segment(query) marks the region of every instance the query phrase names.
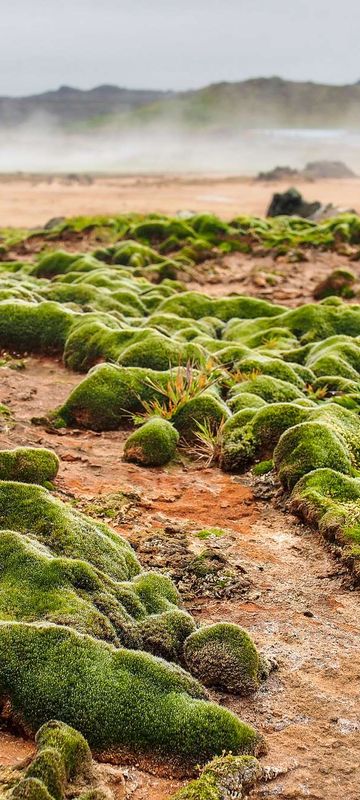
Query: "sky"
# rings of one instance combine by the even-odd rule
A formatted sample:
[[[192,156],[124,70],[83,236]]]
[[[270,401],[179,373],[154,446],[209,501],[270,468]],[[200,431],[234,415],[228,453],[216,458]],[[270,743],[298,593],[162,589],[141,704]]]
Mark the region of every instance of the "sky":
[[[69,85],[85,89],[105,83],[134,88],[153,88],[183,90],[221,81],[237,81],[252,77],[278,75],[287,79],[342,84],[360,80],[359,38],[360,22],[360,0],[294,0],[154,0],[13,0],[3,1],[1,11],[0,95],[25,95]]]

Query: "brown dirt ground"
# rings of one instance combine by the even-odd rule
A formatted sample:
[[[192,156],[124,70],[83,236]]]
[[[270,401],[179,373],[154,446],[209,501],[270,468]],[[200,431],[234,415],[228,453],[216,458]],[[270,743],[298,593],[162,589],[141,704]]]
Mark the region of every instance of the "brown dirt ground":
[[[210,177],[203,175],[139,175],[95,176],[90,184],[83,181],[80,176],[74,181],[65,176],[5,176],[0,176],[0,226],[35,227],[44,225],[50,216],[65,216],[124,213],[135,210],[141,213],[157,212],[174,214],[180,209],[199,211],[211,211],[226,219],[242,214],[264,216],[273,192],[287,190],[290,182],[280,183],[259,182],[249,178],[222,175]],[[337,180],[330,179],[311,182],[303,180],[296,181],[297,188],[310,200],[319,200],[324,203],[332,202],[336,207],[360,209],[359,200],[360,178]]]
[[[195,533],[206,525],[220,525],[228,534],[218,545],[229,560],[243,565],[251,581],[249,591],[241,597],[219,598],[195,598],[190,604],[192,612],[204,622],[231,620],[247,628],[260,648],[277,660],[279,667],[255,696],[247,699],[213,693],[216,699],[256,726],[265,735],[269,750],[263,762],[279,770],[279,774],[256,790],[255,799],[280,797],[284,800],[307,798],[311,800],[359,800],[358,773],[360,761],[360,718],[359,685],[360,680],[358,595],[345,586],[338,566],[318,535],[302,525],[277,502],[271,499],[273,491],[264,478],[255,480],[249,476],[233,476],[181,462],[167,469],[142,469],[121,461],[125,431],[100,434],[84,431],[49,431],[31,424],[31,417],[40,416],[61,402],[80,378],[50,359],[28,358],[25,370],[1,369],[0,401],[10,404],[16,420],[15,427],[0,434],[0,447],[24,444],[51,446],[63,460],[56,487],[60,495],[93,504],[115,492],[130,491],[133,498],[113,524],[119,532],[133,540],[165,526],[184,526],[196,542]],[[151,775],[135,765],[124,765],[128,799],[137,800],[165,800],[180,783],[175,779]],[[27,755],[31,745],[0,731],[0,763],[8,764]]]

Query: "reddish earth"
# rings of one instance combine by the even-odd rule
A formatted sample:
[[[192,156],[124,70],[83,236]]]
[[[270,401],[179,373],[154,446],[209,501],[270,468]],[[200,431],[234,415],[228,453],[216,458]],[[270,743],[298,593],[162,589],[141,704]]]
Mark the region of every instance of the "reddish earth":
[[[27,358],[25,370],[1,369],[0,401],[9,404],[15,416],[15,428],[0,433],[0,447],[29,443],[51,446],[63,460],[56,487],[61,497],[77,498],[81,507],[85,504],[88,512],[106,518],[110,495],[124,490],[128,493],[115,519],[108,513],[110,524],[132,541],[153,531],[168,526],[184,529],[193,540],[194,553],[200,548],[195,533],[206,526],[222,526],[228,534],[215,544],[230,564],[241,563],[249,579],[249,588],[242,596],[194,598],[190,608],[201,621],[230,620],[239,623],[250,631],[259,647],[277,660],[279,667],[255,696],[247,699],[215,693],[216,699],[256,726],[266,737],[269,749],[263,763],[274,767],[274,779],[261,785],[253,796],[258,799],[280,797],[284,800],[340,800],[359,800],[360,728],[360,645],[359,596],[344,583],[337,564],[318,535],[302,525],[279,504],[266,478],[254,480],[251,476],[232,476],[180,462],[169,469],[144,470],[121,461],[126,431],[98,434],[85,431],[49,431],[31,424],[31,418],[42,416],[61,402],[80,378],[49,359]],[[165,800],[179,784],[175,779],[167,779],[124,765],[127,796],[133,800]],[[14,763],[29,753],[31,745],[0,730],[0,763]]]
[[[136,210],[141,213],[155,212],[173,214],[182,209],[196,211],[211,211],[228,220],[238,215],[253,215],[264,216],[274,192],[288,190],[290,181],[270,183],[234,175],[181,174],[129,175],[94,175],[90,183],[78,176],[71,177],[58,175],[4,175],[0,175],[0,217],[2,226],[37,227],[44,225],[52,214],[52,209],[56,209],[56,216],[65,216],[125,213]],[[344,209],[353,208],[359,210],[359,194],[360,179],[325,179],[314,181],[296,179],[296,186],[309,201],[318,200],[325,204],[332,203],[337,207]]]

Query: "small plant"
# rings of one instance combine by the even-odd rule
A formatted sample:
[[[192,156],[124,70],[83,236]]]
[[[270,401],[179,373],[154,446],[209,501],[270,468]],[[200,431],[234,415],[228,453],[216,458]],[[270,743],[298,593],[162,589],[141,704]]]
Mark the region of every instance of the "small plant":
[[[169,379],[165,387],[156,381],[147,378],[146,383],[158,393],[159,397],[148,401],[138,398],[145,411],[140,414],[132,414],[132,419],[135,425],[142,425],[144,420],[155,416],[159,416],[171,421],[180,410],[191,400],[200,395],[212,386],[219,380],[218,376],[211,375],[214,371],[214,363],[212,359],[205,363],[203,368],[198,369],[189,361],[185,367],[179,366]]]
[[[329,388],[327,385],[320,387],[316,389],[310,384],[309,384],[304,388],[309,398],[315,401],[322,400],[328,396],[329,392]]]
[[[204,423],[197,422],[198,430],[194,432],[195,440],[190,449],[190,454],[198,461],[205,461],[204,467],[209,467],[218,463],[220,458],[223,434],[223,428],[226,420],[223,418],[220,423],[207,419]]]

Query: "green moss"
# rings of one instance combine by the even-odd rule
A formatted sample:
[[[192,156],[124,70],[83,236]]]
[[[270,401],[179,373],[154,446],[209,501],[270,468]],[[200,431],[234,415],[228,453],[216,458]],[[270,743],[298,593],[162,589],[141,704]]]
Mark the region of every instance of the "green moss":
[[[63,800],[65,795],[64,790],[66,779],[65,768],[60,754],[55,748],[44,748],[37,754],[29,767],[26,771],[26,779],[37,779],[43,783],[54,800]]]
[[[243,296],[230,297],[217,300],[197,292],[185,292],[179,294],[175,297],[165,300],[159,307],[159,311],[174,314],[181,317],[190,317],[194,319],[199,319],[206,316],[213,316],[225,322],[235,317],[246,319],[251,319],[259,317],[275,316],[283,311],[283,307],[273,305],[265,301]]]
[[[144,410],[143,401],[150,401],[159,397],[159,392],[153,384],[161,384],[165,387],[170,377],[170,372],[159,372],[141,368],[129,368],[106,364],[102,364],[93,368],[86,377],[71,393],[64,405],[53,414],[54,423],[60,425],[74,425],[95,430],[116,430],[129,420],[129,415],[134,412],[140,412]]]
[[[168,661],[178,662],[182,660],[184,640],[195,630],[195,624],[193,618],[188,614],[179,610],[175,610],[149,616],[139,624],[139,628],[142,638],[144,649],[152,654],[163,658]]]
[[[354,273],[349,270],[339,268],[334,270],[322,281],[317,285],[314,291],[314,298],[317,300],[321,300],[328,297],[335,296],[346,298],[352,298],[355,294],[353,286],[356,281],[356,277]]]
[[[289,428],[308,419],[309,411],[296,403],[283,403],[279,402],[266,405],[258,410],[254,409],[237,412],[224,427],[223,434],[221,460],[222,467],[227,471],[242,471],[247,468],[254,459],[272,455],[274,448],[283,432]]]
[[[224,402],[223,402],[213,394],[207,391],[190,400],[174,415],[173,420],[174,425],[179,432],[183,440],[190,442],[196,439],[196,434],[199,430],[199,424],[209,423],[212,429],[218,428],[223,421],[230,417],[230,412]]]
[[[185,365],[190,361],[196,366],[201,365],[205,360],[205,353],[200,347],[192,343],[186,344],[177,343],[158,332],[148,332],[146,339],[131,345],[121,353],[118,359],[118,363],[123,366],[140,367],[163,371],[168,369],[172,366]]]
[[[210,538],[211,536],[215,536],[216,538],[220,538],[226,535],[225,531],[223,529],[217,528],[211,527],[213,528],[207,528],[200,531],[196,534],[197,538],[201,540],[205,540]]]
[[[214,686],[236,694],[245,695],[255,691],[259,684],[259,655],[253,642],[247,632],[238,626],[230,623],[218,623],[200,629],[189,636],[185,643],[184,650],[185,661],[191,672],[207,686]]]
[[[57,475],[60,463],[59,459],[54,452],[44,448],[38,448],[21,447],[11,450],[0,450],[0,480],[20,481],[28,483],[35,483],[42,484],[53,481]]]
[[[62,722],[51,720],[43,725],[37,732],[35,740],[39,752],[54,750],[60,755],[65,773],[66,780],[70,781],[76,778],[89,776],[92,768],[92,763],[91,752],[88,743],[78,731]]]
[[[268,375],[295,386],[300,389],[304,386],[304,382],[290,364],[287,363],[278,358],[271,358],[261,355],[254,355],[241,359],[237,365],[239,370],[245,374],[250,374],[256,372],[263,375]]]
[[[170,422],[159,417],[155,417],[148,421],[131,435],[126,441],[124,451],[124,457],[126,461],[132,461],[140,464],[144,466],[162,466],[168,463],[175,456],[179,435],[177,431]]]
[[[106,525],[92,520],[54,497],[46,490],[38,486],[7,482],[0,482],[0,528],[25,533],[33,532],[39,542],[51,548],[52,552],[59,557],[86,559],[90,564],[118,580],[126,580],[141,571],[136,556],[128,543]]]
[[[308,421],[294,426],[283,433],[274,452],[274,463],[280,479],[285,488],[292,489],[300,478],[310,471],[324,467],[330,467],[346,474],[351,474],[351,461],[343,438],[337,435],[333,429],[324,422],[312,422]]]
[[[46,301],[39,303],[30,303],[19,300],[0,302],[0,347],[6,349],[22,352],[36,352],[49,353],[62,352],[64,347],[67,336],[76,318],[75,314],[71,310],[63,308],[57,303]]]
[[[296,387],[282,380],[269,376],[261,375],[263,376],[257,376],[236,385],[231,389],[230,394],[231,398],[235,397],[240,394],[247,393],[254,394],[258,396],[268,403],[283,402],[290,402],[304,397],[303,393]]]
[[[253,473],[257,476],[262,476],[271,472],[274,466],[273,460],[265,460],[253,466]]]
[[[244,409],[256,409],[266,406],[266,401],[262,398],[257,395],[250,392],[241,392],[231,397],[228,401],[228,405],[231,410],[234,414]]]
[[[53,800],[53,799],[43,782],[37,778],[25,778],[13,789],[12,796],[15,800]]]
[[[203,700],[201,687],[183,671],[149,655],[115,648],[58,626],[29,625],[16,623],[0,623],[0,691],[11,699],[13,712],[21,715],[28,727],[34,730],[47,719],[57,717],[77,727],[88,739],[90,745],[99,751],[119,747],[126,747],[136,752],[150,751],[197,761],[202,761],[225,750],[235,752],[255,752],[259,740],[253,730],[240,722],[229,712]]]
[[[33,274],[38,277],[51,278],[59,274],[65,273],[73,269],[75,263],[80,257],[78,253],[70,253],[60,250],[58,251],[54,251],[43,256],[42,256],[33,270]]]

